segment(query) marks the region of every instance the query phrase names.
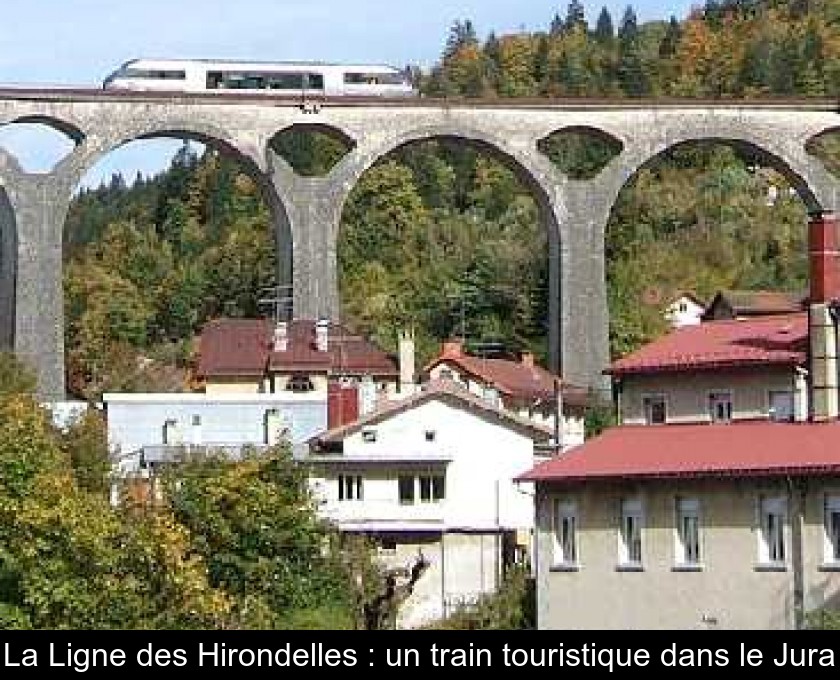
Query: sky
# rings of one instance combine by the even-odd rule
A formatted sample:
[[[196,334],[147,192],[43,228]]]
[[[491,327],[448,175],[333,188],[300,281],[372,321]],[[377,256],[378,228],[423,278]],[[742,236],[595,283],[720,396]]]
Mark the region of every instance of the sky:
[[[4,0],[0,36],[0,84],[99,86],[105,77],[127,60],[139,57],[207,58],[388,63],[400,67],[413,63],[427,70],[438,60],[453,22],[470,18],[481,39],[492,31],[498,35],[512,32],[545,30],[556,12],[565,17],[567,3],[544,0],[418,0],[408,3],[380,0],[149,0],[136,3],[117,0]],[[130,180],[138,170],[147,174],[164,168],[178,143],[164,140],[133,143],[108,155],[83,181],[94,186],[117,170]],[[72,147],[60,134],[18,127],[0,131],[0,144],[17,155],[27,171],[46,171]],[[692,3],[685,0],[640,0],[632,3],[640,21],[685,16]],[[628,2],[583,2],[587,17],[593,24],[602,6],[607,5],[617,26]]]

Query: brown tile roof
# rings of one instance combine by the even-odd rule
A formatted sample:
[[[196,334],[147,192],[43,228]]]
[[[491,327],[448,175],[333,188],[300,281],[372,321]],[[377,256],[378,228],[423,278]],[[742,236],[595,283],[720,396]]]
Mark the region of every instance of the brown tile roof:
[[[261,376],[265,374],[270,328],[270,322],[264,319],[217,319],[208,322],[204,327],[199,342],[199,356],[197,374],[200,377],[247,376]]]
[[[441,354],[430,362],[424,369],[425,374],[442,363],[451,363],[474,378],[494,386],[501,394],[518,399],[537,399],[548,400],[554,398],[555,376],[545,369],[535,363],[492,358],[483,358],[465,354],[458,343],[447,341]],[[563,399],[566,404],[578,406],[587,406],[589,396],[586,389],[561,381]]]
[[[450,380],[438,380],[429,382],[412,395],[400,400],[386,402],[379,408],[353,422],[332,429],[315,436],[309,440],[312,445],[323,443],[340,441],[367,426],[373,425],[434,399],[440,399],[497,419],[506,422],[512,427],[525,432],[537,441],[544,442],[553,436],[553,430],[510,412],[499,408]]]
[[[806,311],[794,314],[776,315],[736,320],[709,321],[677,329],[649,343],[638,350],[614,362],[606,372],[615,375],[704,370],[774,365],[796,366],[805,363],[808,337],[808,320]]]
[[[709,320],[742,316],[755,316],[798,312],[804,309],[805,294],[777,291],[722,290],[716,294],[704,313],[702,319]]]
[[[396,377],[398,373],[396,363],[390,356],[363,337],[351,334],[339,324],[330,324],[327,352],[317,351],[315,343],[315,322],[311,320],[294,320],[288,323],[288,350],[280,352],[272,352],[273,324],[269,319],[218,319],[206,323],[200,338],[197,375],[204,378],[230,376],[261,376],[268,372],[322,372],[336,374],[363,375],[369,373],[376,376]]]

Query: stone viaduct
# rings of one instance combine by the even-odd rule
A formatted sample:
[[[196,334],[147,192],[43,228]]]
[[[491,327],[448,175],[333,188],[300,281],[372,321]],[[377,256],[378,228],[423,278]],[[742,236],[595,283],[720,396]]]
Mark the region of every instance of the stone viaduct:
[[[601,372],[608,359],[608,328],[604,252],[605,227],[618,192],[641,167],[672,146],[699,140],[719,140],[746,146],[788,178],[812,212],[837,210],[840,184],[804,148],[809,138],[840,126],[836,102],[665,102],[630,100],[618,102],[414,101],[325,101],[315,108],[300,102],[255,96],[230,98],[226,96],[116,94],[97,90],[11,90],[0,90],[0,123],[43,123],[70,136],[76,147],[48,173],[25,173],[11,153],[0,152],[0,346],[13,349],[37,368],[41,395],[61,399],[65,393],[62,275],[62,231],[71,196],[86,172],[105,154],[134,139],[171,136],[202,141],[238,157],[259,183],[271,211],[278,247],[279,283],[292,283],[295,318],[339,317],[336,246],[343,204],[356,182],[371,165],[397,147],[428,138],[457,138],[478,146],[507,162],[534,193],[549,240],[551,362],[569,381],[592,386],[603,386]],[[539,140],[561,130],[585,131],[619,140],[623,150],[594,178],[586,181],[569,179],[536,147]],[[301,177],[271,149],[271,138],[292,125],[339,135],[353,147],[326,177]]]

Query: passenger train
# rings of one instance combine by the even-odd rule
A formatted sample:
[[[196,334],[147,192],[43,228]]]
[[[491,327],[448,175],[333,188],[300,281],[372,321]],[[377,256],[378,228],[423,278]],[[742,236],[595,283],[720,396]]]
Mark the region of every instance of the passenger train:
[[[412,83],[409,72],[383,65],[345,65],[311,62],[257,62],[190,60],[135,59],[127,62],[104,80],[102,88],[141,91],[203,93],[263,93],[296,95],[345,96],[373,96],[390,97],[415,96],[419,93]]]

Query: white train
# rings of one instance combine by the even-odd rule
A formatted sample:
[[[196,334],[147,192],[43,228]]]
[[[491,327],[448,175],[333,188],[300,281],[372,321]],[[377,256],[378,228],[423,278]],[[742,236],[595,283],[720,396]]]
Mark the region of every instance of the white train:
[[[384,65],[346,65],[312,62],[257,62],[190,60],[135,59],[127,62],[103,81],[103,88],[144,91],[204,93],[260,93],[332,96],[382,96],[387,97],[414,96],[418,94],[408,72]]]

